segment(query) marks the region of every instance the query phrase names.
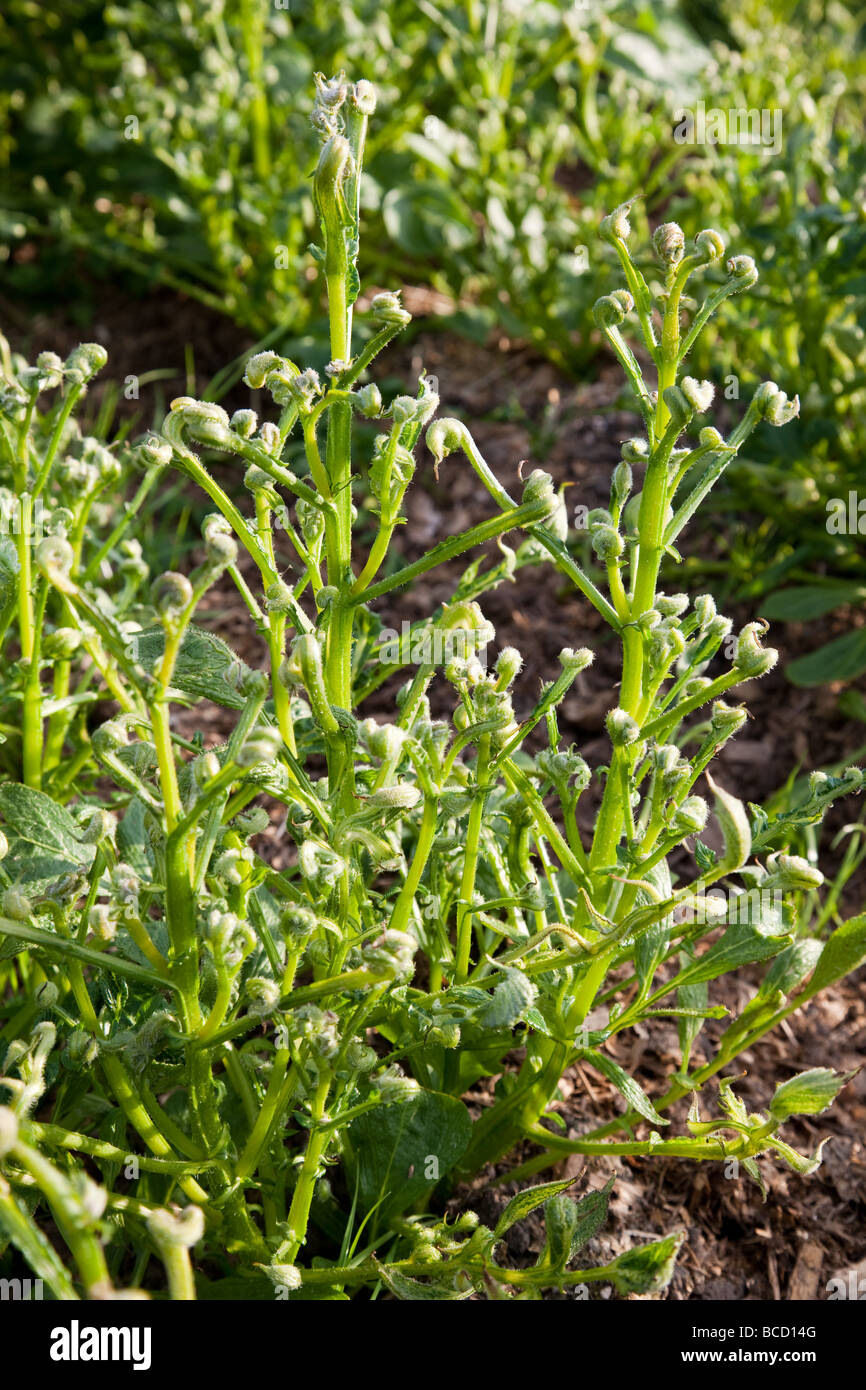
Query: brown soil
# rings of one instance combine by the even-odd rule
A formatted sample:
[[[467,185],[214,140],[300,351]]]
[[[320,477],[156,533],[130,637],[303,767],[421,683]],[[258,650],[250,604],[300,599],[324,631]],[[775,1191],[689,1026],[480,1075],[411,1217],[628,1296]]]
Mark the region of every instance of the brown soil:
[[[762,1164],[769,1192],[766,1204],[747,1176],[727,1180],[721,1165],[657,1159],[571,1160],[544,1175],[586,1173],[574,1191],[601,1186],[614,1168],[619,1174],[611,1205],[612,1220],[584,1254],[593,1265],[632,1245],[679,1228],[687,1235],[668,1297],[675,1299],[824,1299],[828,1279],[866,1256],[863,1122],[866,1117],[866,1074],[856,1075],[828,1114],[787,1126],[786,1138],[802,1151],[812,1152],[821,1136],[831,1135],[820,1170],[808,1180],[776,1164]],[[520,492],[519,472],[540,465],[569,486],[568,505],[604,506],[620,443],[637,430],[635,417],[618,407],[619,372],[604,365],[595,381],[574,386],[517,345],[484,348],[432,331],[386,355],[375,376],[408,383],[423,366],[438,377],[443,413],[465,417],[490,465],[513,495]],[[794,765],[801,771],[852,761],[866,741],[865,727],[838,712],[838,686],[799,691],[785,681],[783,665],[842,631],[852,615],[840,613],[808,626],[776,625],[770,637],[783,659],[771,675],[742,689],[752,714],[749,726],[723,751],[718,779],[745,800],[762,801],[785,782]],[[576,744],[592,766],[607,760],[604,714],[616,702],[617,651],[596,611],[543,567],[526,569],[483,599],[482,607],[497,629],[497,646],[516,645],[526,660],[514,694],[518,718],[535,700],[540,682],[556,675],[561,647],[592,646],[596,663],[578,679],[560,713],[561,734]],[[105,340],[116,377],[171,367],[176,378],[141,391],[141,424],[149,423],[158,404],[185,390],[184,342],[194,342],[198,390],[224,362],[249,346],[226,321],[161,292],[131,307],[121,288],[105,295],[88,333],[56,319],[30,323],[11,305],[12,345],[67,351],[82,335]],[[859,1067],[866,1053],[866,1017],[861,974],[813,1003],[739,1060],[746,1075],[739,1087],[750,1108],[764,1108],[777,1083],[811,1066]],[[429,456],[419,449],[420,462],[398,543],[405,561],[413,560],[434,542],[490,515],[491,504],[463,456],[446,459],[437,482]],[[623,1101],[607,1082],[578,1065],[562,1080],[560,1110],[574,1136],[621,1112]],[[677,1063],[676,1029],[663,1021],[629,1034],[618,1059],[655,1095]],[[380,605],[389,626],[424,616],[448,598],[463,567],[459,563],[426,577],[411,591]],[[250,662],[261,660],[242,603],[231,585],[210,596],[212,625]],[[491,1219],[515,1189],[484,1176],[454,1199]],[[542,1241],[541,1221],[531,1217],[509,1234],[509,1253],[516,1264],[530,1264]],[[691,542],[692,553],[723,560],[726,546],[722,516],[714,532],[711,513]],[[741,1008],[756,984],[744,973],[714,984],[711,1001]],[[199,706],[193,722],[214,740],[226,736],[225,715]],[[848,912],[863,910],[864,874],[861,868],[844,893]],[[824,841],[861,813],[851,802],[834,810]],[[395,688],[386,686],[363,712],[384,714]],[[738,625],[757,616],[743,606],[726,609]],[[696,1057],[721,1025],[709,1024],[695,1046]],[[715,1114],[715,1082],[708,1083],[704,1111]],[[672,1132],[683,1133],[684,1112],[674,1108]],[[279,857],[283,845],[277,831],[266,851]],[[230,404],[249,403],[243,387]]]

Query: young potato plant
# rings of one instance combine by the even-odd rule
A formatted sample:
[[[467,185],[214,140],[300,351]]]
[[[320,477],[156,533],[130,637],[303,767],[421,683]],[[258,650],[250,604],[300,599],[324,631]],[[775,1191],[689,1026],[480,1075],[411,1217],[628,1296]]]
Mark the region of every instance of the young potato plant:
[[[75,417],[91,381],[106,363],[107,354],[99,344],[81,344],[64,361],[54,352],[41,352],[32,366],[10,351],[6,338],[0,337],[0,636],[4,658],[0,690],[0,763],[7,778],[49,792],[61,804],[85,787],[95,768],[86,719],[99,699],[115,699],[124,710],[132,708],[122,675],[127,666],[125,624],[137,630],[147,605],[148,567],[133,528],[170,457],[168,447],[128,449],[121,430],[110,447],[105,443],[101,411],[91,433],[84,433]],[[53,539],[69,547],[66,592],[46,580],[35,558],[42,543]],[[128,490],[134,495],[120,508],[118,502]]]
[[[713,391],[684,373],[684,360],[702,326],[726,297],[754,283],[753,262],[739,255],[684,330],[680,304],[688,277],[725,255],[719,234],[700,231],[691,250],[672,223],[655,234],[666,287],[656,303],[630,254],[627,206],[602,223],[629,285],[598,302],[595,317],[635,387],[646,436],[628,442],[612,478],[610,509],[591,516],[595,577],[570,556],[563,503],[546,473],[532,471],[518,500],[493,475],[461,421],[439,417],[431,381],[386,403],[367,370],[409,318],[395,292],[374,297],[365,347],[352,350],[359,189],[372,86],[320,81],[313,120],[324,141],[313,181],[330,315],[331,361],[322,377],[268,350],[248,359],[245,379],[274,418],[181,397],[147,451],[171,463],[211,498],[202,561],[190,574],[162,573],[149,595],[158,621],[135,630],[101,607],[99,631],[118,709],[90,738],[102,775],[86,856],[71,812],[33,784],[0,787],[8,845],[2,932],[18,955],[6,961],[0,1227],[57,1298],[105,1297],[167,1286],[169,1297],[343,1298],[383,1288],[398,1299],[541,1296],[541,1289],[608,1281],[622,1293],[664,1288],[682,1236],[676,1231],[599,1267],[570,1267],[604,1219],[611,1185],[575,1201],[565,1179],[519,1191],[491,1230],[470,1212],[445,1221],[442,1202],[455,1185],[532,1140],[538,1151],[515,1172],[533,1172],[572,1152],[738,1160],[760,1182],[759,1158],[780,1158],[804,1174],[818,1165],[779,1136],[789,1115],[823,1111],[847,1078],[823,1067],[768,1088],[766,1111],[749,1113],[727,1076],[701,1106],[700,1088],[775,1024],[866,959],[866,917],[843,923],[825,942],[797,938],[798,897],[821,884],[817,869],[786,849],[797,829],[863,782],[859,771],[812,779],[806,799],[788,816],[753,815],[707,772],[713,756],[747,718],[732,693],[775,662],[752,623],[732,642],[730,658],[710,667],[732,632],[709,598],[659,592],[659,564],[760,418],[783,425],[798,409],[772,382],[761,386],[728,440],[707,424],[688,440]],[[593,653],[564,646],[558,674],[519,715],[510,693],[522,660],[511,646],[485,664],[494,633],[479,602],[494,585],[549,562],[602,614],[622,648],[622,680],[608,719],[610,763],[594,770],[560,738],[557,709]],[[436,467],[462,454],[493,503],[490,517],[395,570],[394,543],[423,430]],[[651,1098],[611,1055],[610,1040],[661,1017],[679,1020],[681,1058],[663,1094]],[[622,1092],[627,1110],[577,1138],[549,1129],[562,1073],[579,1059]],[[472,558],[445,602],[401,639],[383,626],[381,599],[495,538],[501,559]],[[199,604],[217,580],[237,585],[265,655],[255,670],[194,621]],[[94,621],[71,541],[53,535],[36,549],[37,569],[80,625]],[[711,982],[743,965],[772,961],[753,1000],[692,1060],[702,1026],[727,1014],[710,996]],[[511,1224],[544,1203],[547,1243],[531,1269],[509,1269],[497,1247]],[[216,748],[178,738],[178,710],[199,698],[235,712],[232,734]],[[206,454],[236,460],[251,501],[244,507],[208,470]],[[621,328],[634,309],[658,382],[648,384]],[[355,417],[382,421],[365,479],[355,451]],[[46,898],[38,876],[77,855],[73,885]],[[375,535],[360,529],[352,498],[362,484],[375,503]],[[576,812],[583,795],[598,804],[592,837],[581,832]],[[668,1137],[673,1102],[693,1097],[684,1132]],[[283,461],[293,439],[302,440],[306,472]],[[44,1232],[49,1215],[72,1257],[71,1265]],[[717,835],[701,839],[710,818],[702,777],[714,801]],[[391,705],[387,678],[405,670],[406,680]],[[433,716],[442,692],[454,707],[448,719]]]

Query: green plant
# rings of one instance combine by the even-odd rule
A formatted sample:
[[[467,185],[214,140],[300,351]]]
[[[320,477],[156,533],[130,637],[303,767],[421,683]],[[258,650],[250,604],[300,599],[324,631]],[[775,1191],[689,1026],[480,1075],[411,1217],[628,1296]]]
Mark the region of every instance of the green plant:
[[[0,695],[0,731],[4,737],[0,763],[6,776],[37,789],[43,786],[62,803],[84,789],[93,770],[87,719],[93,707],[107,696],[130,708],[121,675],[128,668],[123,625],[138,626],[149,572],[139,539],[147,503],[169,460],[167,447],[147,444],[131,451],[125,443],[126,426],[118,431],[110,447],[104,438],[112,403],[109,395],[88,433],[76,419],[90,382],[108,360],[104,349],[96,344],[81,344],[63,361],[55,352],[41,352],[31,367],[0,338],[0,585],[0,643],[4,656]],[[68,548],[66,593],[47,582],[34,558],[43,542]],[[132,483],[135,463],[143,474]]]
[[[14,0],[7,39],[15,60],[6,107],[8,134],[0,155],[9,168],[4,237],[13,251],[30,238],[46,239],[60,251],[49,264],[13,266],[15,277],[33,292],[39,277],[51,280],[70,248],[86,249],[88,270],[123,266],[132,277],[181,289],[261,335],[327,338],[316,298],[308,293],[305,247],[315,232],[315,215],[305,182],[316,149],[301,102],[316,70],[363,69],[383,73],[383,108],[369,151],[363,270],[368,281],[421,277],[464,305],[452,322],[482,335],[498,323],[571,366],[592,350],[575,332],[588,326],[598,280],[575,259],[575,246],[590,239],[596,209],[620,201],[637,181],[655,206],[673,169],[696,154],[670,142],[663,159],[655,158],[666,133],[667,83],[674,77],[688,90],[708,51],[675,15],[646,4],[612,3],[600,11],[561,10],[548,4],[483,6],[358,0],[323,20],[255,0],[181,5],[174,0],[113,6],[82,0],[60,15]],[[595,182],[591,202],[582,210],[557,182],[557,171],[578,159]],[[381,257],[382,229],[388,236],[389,259]]]
[[[575,1204],[560,1181],[519,1193],[491,1231],[469,1214],[448,1225],[436,1209],[446,1188],[532,1140],[541,1151],[516,1172],[536,1171],[567,1152],[738,1160],[758,1182],[763,1155],[811,1173],[821,1156],[802,1157],[778,1135],[790,1115],[823,1111],[847,1078],[819,1068],[778,1085],[764,1113],[750,1113],[723,1077],[714,1119],[701,1118],[697,1091],[766,1031],[866,959],[866,918],[842,922],[825,942],[797,939],[798,901],[821,886],[820,872],[787,849],[794,833],[864,781],[856,768],[832,780],[816,774],[794,812],[754,816],[708,776],[709,762],[747,717],[723,697],[774,664],[756,623],[739,633],[718,675],[706,670],[732,633],[710,598],[658,592],[659,564],[760,418],[781,426],[798,408],[771,382],[761,386],[729,439],[707,425],[688,446],[680,438],[712,402],[712,387],[683,374],[683,360],[712,312],[756,280],[751,259],[737,255],[684,332],[679,309],[688,277],[725,254],[719,233],[702,231],[689,252],[675,223],[655,233],[665,289],[656,302],[630,253],[627,205],[601,224],[629,285],[596,303],[596,319],[634,386],[647,437],[628,441],[612,479],[610,509],[591,515],[595,576],[570,557],[563,500],[540,469],[528,476],[518,503],[496,479],[461,422],[440,417],[429,380],[386,404],[366,369],[409,318],[393,292],[373,299],[371,333],[356,354],[352,342],[362,151],[376,97],[370,83],[320,82],[314,121],[324,140],[313,182],[330,316],[331,359],[323,377],[267,350],[247,361],[246,382],[275,402],[277,421],[183,397],[174,402],[153,457],[166,457],[211,499],[202,561],[190,575],[163,573],[150,590],[157,623],[124,631],[111,613],[100,617],[120,709],[91,736],[107,786],[85,838],[67,811],[35,786],[0,784],[8,846],[0,934],[8,942],[4,1080],[13,1104],[1,1112],[0,1226],[59,1298],[144,1283],[152,1254],[162,1259],[170,1298],[267,1296],[335,1299],[382,1286],[401,1299],[539,1295],[542,1288],[609,1279],[621,1292],[664,1287],[679,1243],[676,1233],[586,1271],[567,1266],[604,1217],[608,1188]],[[485,667],[492,631],[478,600],[527,566],[551,562],[600,613],[623,648],[619,705],[609,712],[610,765],[592,772],[576,748],[562,748],[556,710],[593,653],[563,648],[559,672],[518,722],[510,693],[522,659],[507,646]],[[495,504],[493,516],[384,577],[423,429],[435,464],[462,453]],[[408,583],[496,538],[502,558],[470,561],[448,601],[401,639],[384,629],[376,604]],[[550,1130],[561,1074],[576,1059],[601,1072],[625,1097],[627,1112],[574,1140]],[[665,1093],[653,1100],[608,1052],[610,1039],[664,1016],[679,1020],[681,1059]],[[224,576],[237,585],[268,654],[255,670],[193,621],[202,596]],[[756,995],[696,1064],[692,1053],[704,1024],[727,1013],[709,998],[709,983],[742,965],[773,960]],[[37,549],[38,570],[82,623],[94,604],[68,541],[52,536]],[[377,509],[376,536],[358,554],[353,416],[382,420],[366,482]],[[507,1269],[493,1255],[508,1226],[544,1201],[548,1243],[531,1270]],[[213,749],[177,739],[173,707],[204,698],[235,712],[230,738]],[[237,459],[253,502],[245,511],[213,478],[202,452]],[[30,1213],[36,1195],[51,1213],[77,1267],[69,1272]],[[620,330],[633,308],[658,379],[653,390]],[[385,719],[363,716],[392,673],[414,667]],[[292,855],[279,867],[261,840],[278,805]],[[685,1135],[663,1139],[666,1108],[693,1094]],[[494,1075],[499,1082],[474,1124],[462,1096]],[[704,774],[714,798],[719,848],[702,840],[710,806],[694,789]],[[591,841],[578,830],[577,803],[599,795]],[[430,697],[441,678],[455,703],[450,718],[434,718]],[[291,434],[302,437],[307,473],[283,462]],[[38,873],[69,879],[64,893],[39,894]],[[97,1187],[71,1153],[93,1160],[103,1179]]]

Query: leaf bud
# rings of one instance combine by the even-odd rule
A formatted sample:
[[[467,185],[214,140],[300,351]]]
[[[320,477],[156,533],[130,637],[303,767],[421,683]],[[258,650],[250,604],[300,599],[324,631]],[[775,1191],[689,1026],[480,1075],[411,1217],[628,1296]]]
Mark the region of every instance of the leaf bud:
[[[598,327],[604,329],[620,325],[624,322],[626,315],[634,308],[634,302],[630,292],[623,290],[617,290],[598,299],[593,306],[593,316]]]
[[[639,437],[635,437],[624,442],[621,447],[621,457],[624,462],[637,464],[646,463],[649,456],[649,450],[647,440]]]
[[[379,1075],[373,1078],[371,1083],[379,1095],[381,1102],[386,1105],[398,1103],[412,1099],[419,1093],[420,1089],[418,1082],[404,1075],[398,1066],[394,1065]]]
[[[705,828],[709,814],[709,805],[701,796],[693,795],[686,798],[676,810],[671,822],[671,830],[675,833],[684,835],[701,832]]]
[[[575,677],[594,662],[594,653],[588,648],[571,649],[563,647],[557,656],[564,673],[570,676]]]
[[[348,1045],[345,1051],[345,1061],[348,1071],[368,1072],[374,1068],[378,1061],[378,1057],[374,1049],[354,1039]]]
[[[725,252],[725,242],[719,233],[712,229],[704,229],[698,233],[695,239],[696,253],[705,264],[721,259]]]
[[[167,620],[176,620],[190,604],[193,598],[192,586],[186,576],[176,572],[168,571],[158,577],[151,588],[150,597],[154,608],[161,617]]]
[[[267,612],[285,615],[291,613],[295,606],[293,593],[291,587],[281,580],[277,580],[266,589],[266,601],[265,605]]]
[[[668,222],[660,225],[653,234],[653,244],[661,261],[669,265],[676,265],[682,260],[685,246],[685,236],[680,226],[674,222]]]
[[[363,386],[353,393],[356,403],[361,414],[368,418],[375,418],[381,415],[383,410],[383,401],[379,387],[374,382]]]
[[[767,861],[767,875],[762,882],[762,888],[790,891],[802,890],[809,891],[819,888],[824,881],[824,876],[819,869],[813,866],[803,857],[780,852],[769,854]]]
[[[248,999],[248,1013],[264,1016],[274,1011],[279,1006],[281,994],[279,984],[273,979],[266,977],[252,977],[246,980],[245,986]]]
[[[13,886],[4,890],[0,903],[0,913],[8,919],[15,921],[25,921],[32,915],[33,907],[28,897],[19,889]]]
[[[619,205],[613,212],[602,219],[599,229],[599,234],[603,240],[610,242],[615,240],[626,241],[631,233],[629,218],[632,199]]]
[[[747,712],[743,706],[733,707],[721,700],[716,700],[712,706],[710,725],[711,731],[716,738],[726,740],[738,732],[747,719]]]
[[[302,1275],[300,1269],[293,1265],[278,1263],[266,1265],[259,1264],[255,1267],[262,1269],[275,1288],[293,1291],[299,1289],[302,1285]]]
[[[61,535],[45,537],[36,548],[35,557],[38,566],[45,576],[61,589],[69,582],[69,576],[75,558],[73,548]]]
[[[385,291],[376,295],[371,302],[370,309],[371,314],[378,328],[397,328],[407,326],[413,317],[402,305],[399,293]]]
[[[623,458],[613,470],[610,495],[611,505],[619,511],[633,489],[633,475],[631,465]]]
[[[329,846],[320,841],[308,839],[301,844],[298,851],[298,866],[303,877],[315,883],[331,888],[346,871],[348,867],[345,860]]]
[[[437,471],[444,458],[457,451],[465,448],[468,432],[465,425],[455,418],[443,417],[434,421],[427,430],[425,440],[427,448],[434,458]]]
[[[272,422],[266,422],[261,425],[255,441],[260,444],[267,454],[274,456],[279,454],[281,446],[281,438],[278,426]]]
[[[260,806],[254,806],[244,813],[237,815],[233,822],[239,833],[247,838],[264,833],[270,825],[270,818],[266,809]]]
[[[414,956],[418,949],[418,942],[409,933],[388,929],[376,940],[364,948],[363,955],[365,968],[384,978],[393,978],[410,979],[414,969]]]
[[[296,511],[304,540],[308,546],[312,546],[323,533],[325,528],[325,516],[323,510],[318,506],[303,499],[299,499],[296,503]]]
[[[361,113],[368,116],[373,114],[376,108],[377,98],[376,90],[373,84],[367,80],[361,79],[352,85],[349,90],[352,103]]]
[[[52,389],[59,385],[63,378],[64,362],[54,351],[43,351],[37,356],[36,365],[40,375],[39,389]]]
[[[533,469],[524,484],[521,504],[525,505],[538,501],[543,501],[549,504],[547,512],[537,524],[549,530],[560,540],[564,541],[568,534],[568,524],[566,507],[561,493],[556,493],[551,475],[542,469]]]
[[[625,549],[625,540],[615,527],[608,525],[599,525],[592,529],[590,535],[592,547],[597,557],[604,563],[611,563],[621,556]]]
[[[106,365],[108,358],[107,352],[101,345],[93,343],[83,343],[74,348],[67,358],[65,364],[64,369],[67,379],[74,384],[86,384]]]
[[[422,793],[418,787],[410,783],[400,783],[389,787],[383,787],[371,793],[366,799],[366,803],[369,809],[388,811],[406,811],[414,809],[422,798]]]
[[[689,376],[682,378],[680,385],[684,395],[695,412],[699,414],[704,413],[709,409],[713,402],[715,391],[713,382],[706,380],[699,381]]]
[[[261,763],[274,761],[283,748],[282,737],[276,728],[265,726],[259,726],[253,729],[236,754],[236,760],[239,766],[247,768]]]
[[[605,721],[609,736],[614,747],[622,747],[636,742],[640,735],[640,726],[626,711],[620,708],[615,708],[608,713]]]
[[[165,1252],[177,1248],[191,1249],[203,1236],[205,1227],[204,1215],[199,1207],[191,1205],[178,1212],[173,1212],[163,1208],[152,1211],[146,1222],[150,1234],[159,1248]]]
[[[655,603],[658,610],[664,617],[679,617],[685,612],[689,605],[688,594],[666,595],[661,593],[656,596]]]
[[[232,415],[230,421],[230,428],[243,439],[250,439],[255,433],[259,421],[256,412],[251,409],[238,409]]]
[[[778,650],[770,648],[764,649],[760,646],[760,637],[767,629],[767,624],[762,621],[748,623],[738,635],[736,653],[732,664],[734,669],[740,672],[744,678],[754,678],[766,674],[778,663]]]
[[[280,928],[285,938],[293,944],[302,942],[310,937],[319,925],[319,919],[312,909],[301,904],[291,904],[284,909],[280,919]]]
[[[798,395],[789,401],[787,394],[779,389],[773,381],[766,381],[758,387],[753,398],[753,405],[757,408],[760,418],[777,427],[787,424],[799,414],[800,403]]]
[[[171,402],[170,410],[193,440],[216,447],[225,446],[231,439],[228,414],[223,408],[212,402],[201,402],[189,397],[179,397]]]
[[[91,933],[101,942],[109,942],[114,939],[117,929],[117,919],[106,904],[94,904],[90,909],[88,915],[88,926]]]
[[[674,385],[663,389],[663,398],[670,414],[672,424],[676,427],[682,428],[687,424],[694,414],[695,408],[690,399],[679,385]]]
[[[68,660],[79,650],[83,640],[83,634],[80,630],[69,627],[61,627],[46,635],[43,641],[43,655],[50,660]]]
[[[729,259],[725,265],[730,279],[735,282],[734,293],[740,293],[754,285],[758,279],[758,272],[753,258],[746,255],[738,255]]]
[[[163,467],[171,462],[172,454],[172,448],[170,444],[155,434],[150,434],[131,452],[133,460],[145,468],[158,467]]]
[[[523,666],[523,658],[517,649],[509,646],[502,649],[497,658],[495,668],[498,679],[497,684],[502,688],[508,688],[516,678]]]
[[[251,389],[260,389],[264,386],[266,378],[271,371],[283,369],[294,365],[271,350],[254,354],[247,361],[243,380]]]

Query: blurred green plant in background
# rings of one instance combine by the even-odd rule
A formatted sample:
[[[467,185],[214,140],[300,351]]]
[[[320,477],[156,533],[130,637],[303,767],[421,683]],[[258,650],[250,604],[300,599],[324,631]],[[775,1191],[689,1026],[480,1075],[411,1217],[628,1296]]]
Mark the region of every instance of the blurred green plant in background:
[[[127,6],[72,0],[58,12],[35,0],[10,0],[0,30],[8,53],[0,153],[4,171],[0,226],[11,289],[43,304],[106,275],[125,274],[131,290],[167,284],[229,315],[264,344],[325,355],[326,319],[309,289],[315,216],[306,185],[315,154],[307,94],[315,72],[352,68],[376,75],[381,119],[368,148],[359,273],[368,286],[399,280],[428,286],[453,303],[448,326],[482,339],[496,331],[530,343],[568,373],[583,373],[602,348],[590,308],[616,275],[594,237],[601,214],[639,188],[632,216],[642,235],[669,216],[692,225],[724,224],[755,248],[761,274],[758,309],[736,305],[738,359],[711,333],[696,353],[693,370],[742,395],[762,376],[797,381],[802,414],[792,431],[760,433],[728,481],[728,514],[760,513],[762,525],[732,523],[715,566],[732,592],[762,602],[786,581],[794,586],[767,609],[778,617],[803,617],[841,602],[858,601],[866,577],[856,543],[826,531],[826,503],[855,487],[863,444],[866,271],[866,178],[861,127],[866,75],[859,42],[862,20],[853,6],[816,0],[752,0],[707,11],[688,0],[603,0],[582,4],[354,0],[340,6],[278,8],[261,0],[135,0]],[[682,115],[699,107],[770,116],[780,137],[771,144],[683,139]],[[866,670],[866,639],[854,633],[845,648],[794,676],[807,682]]]

